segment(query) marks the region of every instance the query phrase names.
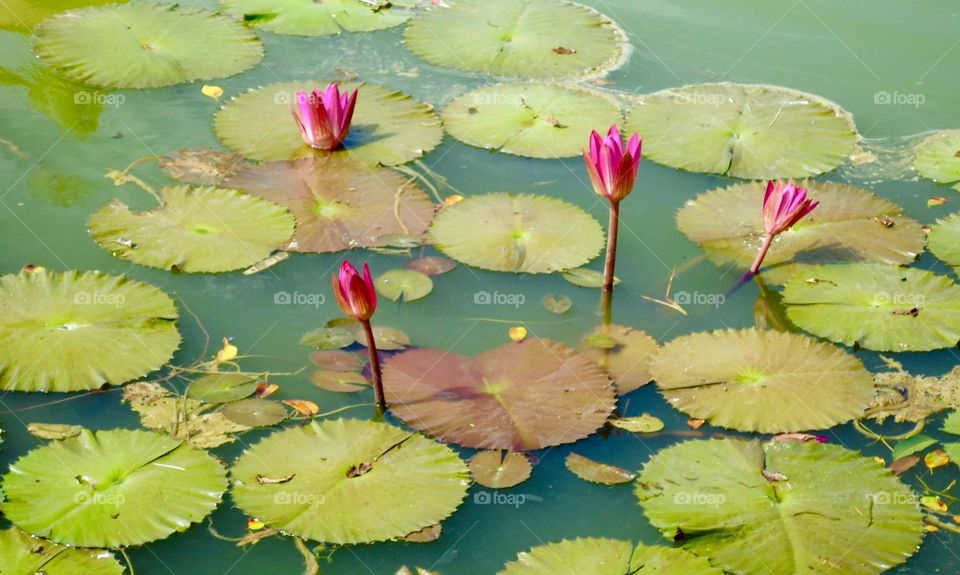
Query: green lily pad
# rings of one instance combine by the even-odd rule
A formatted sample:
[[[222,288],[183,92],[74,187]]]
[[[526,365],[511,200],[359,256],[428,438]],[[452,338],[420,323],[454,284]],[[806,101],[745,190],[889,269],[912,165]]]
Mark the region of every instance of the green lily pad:
[[[907,269],[877,264],[847,264],[830,266],[818,266],[801,272],[786,284],[783,293],[789,319],[799,327],[817,336],[848,345],[858,344],[864,348],[879,351],[926,351],[955,346],[960,340],[960,288],[947,277],[916,269]]]
[[[264,427],[278,424],[288,417],[289,413],[283,405],[274,401],[256,398],[251,398],[229,403],[223,407],[222,412],[227,419],[235,423],[249,427]]]
[[[375,281],[376,291],[382,296],[392,301],[399,301],[410,302],[427,296],[433,289],[433,283],[429,276],[420,272],[406,269],[395,269],[380,273]]]
[[[275,33],[304,36],[319,36],[339,34],[343,32],[367,32],[390,28],[406,22],[413,13],[410,9],[419,3],[415,0],[393,0],[389,2],[374,2],[366,3],[356,0],[324,0],[319,2],[315,0],[221,0],[224,9],[242,13],[245,21],[253,27]]]
[[[944,432],[956,435],[960,435],[960,409],[954,409],[947,417],[944,421],[942,428]]]
[[[169,361],[181,342],[176,323],[178,312],[171,298],[153,286],[124,278],[93,272],[70,271],[61,273],[41,271],[0,277],[0,388],[9,391],[42,391],[63,392],[95,389],[105,384],[118,385],[143,376],[161,367]]]
[[[614,407],[615,394],[605,374],[589,359],[571,349],[548,340],[531,338],[519,343],[511,343],[470,358],[446,351],[423,348],[405,351],[386,360],[383,373],[385,396],[392,413],[410,426],[448,442],[479,449],[504,449],[526,451],[572,442],[587,436],[601,427]]]
[[[402,93],[374,84],[341,84],[341,90],[360,90],[349,133],[341,148],[332,152],[316,150],[306,145],[290,112],[290,104],[298,90],[308,91],[326,86],[326,81],[273,84],[251,90],[234,98],[219,111],[214,120],[215,132],[225,145],[254,160],[290,160],[308,157],[347,156],[368,165],[378,164],[388,166],[400,164],[419,158],[439,144],[443,136],[443,129],[431,106],[421,103]]]
[[[427,256],[408,261],[406,264],[406,268],[431,276],[439,275],[450,271],[456,267],[455,262],[446,258],[434,256]]]
[[[175,186],[161,188],[163,204],[154,210],[143,212],[132,212],[128,206],[118,199],[113,200],[91,216],[88,226],[91,235],[96,242],[116,256],[139,264],[168,270],[173,269],[193,273],[215,273],[245,268],[262,260],[289,242],[294,233],[295,218],[285,209],[269,201],[233,190],[208,187]]]
[[[247,398],[255,392],[259,384],[257,379],[244,374],[226,372],[222,373],[204,375],[192,381],[186,391],[186,396],[208,403],[227,403]]]
[[[631,482],[636,478],[636,474],[616,466],[601,463],[590,459],[573,452],[567,455],[565,462],[567,469],[580,478],[586,481],[606,485],[617,485]]]
[[[516,452],[507,452],[503,456],[500,450],[487,450],[479,452],[470,459],[469,466],[472,477],[479,484],[486,487],[497,489],[513,487],[527,480],[531,475],[533,469],[529,459],[525,454]]]
[[[643,331],[626,326],[610,325],[598,327],[591,335],[584,339],[578,349],[585,355],[595,361],[611,375],[619,394],[623,395],[641,387],[653,380],[649,366],[651,359],[659,349],[657,342]],[[609,339],[597,345],[593,336],[601,336]]]
[[[382,541],[400,537],[438,523],[454,512],[465,496],[470,483],[467,467],[452,449],[422,436],[384,423],[337,419],[276,432],[249,449],[241,456],[231,470],[235,485],[232,494],[237,505],[248,515],[257,517],[267,525],[293,535],[327,543],[346,544]]]
[[[29,32],[37,25],[58,13],[79,8],[109,4],[119,4],[124,3],[128,0],[45,0],[41,2],[34,0],[5,0],[0,6],[0,29],[4,29],[21,32]]]
[[[405,30],[404,43],[414,54],[437,66],[498,76],[540,78],[598,75],[618,66],[625,56],[625,35],[610,19],[588,7],[561,0],[530,0],[523,2],[512,0],[458,0],[448,8],[427,11],[412,21]]]
[[[604,235],[599,223],[580,208],[551,197],[521,194],[496,193],[471,197],[440,211],[433,223],[430,232],[436,247],[452,258],[471,266],[497,271],[536,273],[550,273],[583,265],[594,257],[603,249]]]
[[[876,575],[906,560],[920,546],[923,530],[917,497],[878,462],[842,447],[814,442],[772,442],[764,444],[731,439],[690,441],[661,450],[646,464],[637,481],[637,495],[649,521],[669,538],[678,537],[685,549],[709,559],[712,564],[728,572],[744,575],[838,575]]]
[[[921,434],[902,441],[897,442],[894,446],[892,453],[892,460],[895,461],[907,456],[920,452],[938,443],[936,439]]]
[[[46,423],[32,422],[27,425],[28,432],[35,437],[48,440],[60,440],[65,439],[79,435],[85,429],[81,426],[77,425]]]
[[[604,280],[604,272],[586,268],[577,268],[564,271],[562,274],[563,279],[575,285],[582,287],[596,289],[602,288]],[[614,276],[613,285],[618,285],[622,282],[619,277]]]
[[[64,544],[85,547],[125,547],[165,538],[201,520],[216,508],[227,486],[226,473],[215,458],[165,435],[145,431],[113,430],[94,432],[85,429],[78,437],[51,443],[35,449],[12,464],[2,483],[6,500],[3,507],[5,516],[24,531]]]
[[[75,549],[33,537],[15,528],[0,530],[0,563],[3,567],[3,575],[34,575],[38,574],[49,575],[123,575],[124,569],[112,554],[98,549]]]
[[[723,575],[721,570],[711,566],[707,560],[682,550],[665,547],[640,545],[635,548],[631,542],[618,540],[595,538],[579,538],[539,546],[519,554],[516,560],[508,564],[498,575],[554,575],[570,573],[596,575]]]
[[[798,334],[752,329],[695,333],[677,338],[664,346],[651,362],[651,372],[665,399],[674,407],[694,418],[708,420],[711,424],[746,431],[776,433],[823,429],[860,417],[874,396],[873,378],[858,360],[837,347]]]
[[[510,83],[483,87],[455,98],[442,112],[444,127],[451,136],[470,145],[515,155],[537,158],[558,158],[579,156],[591,130],[621,122],[621,115],[617,104],[603,94],[554,84],[526,83]]]
[[[311,383],[318,388],[328,391],[338,393],[353,393],[369,388],[370,384],[361,373],[350,371],[337,371],[329,370],[317,370],[311,376]]]
[[[913,166],[920,175],[942,184],[954,184],[960,181],[960,129],[937,132],[928,137],[919,144]]]
[[[354,332],[342,327],[326,327],[308,332],[302,336],[299,343],[304,346],[311,347],[321,350],[335,350],[345,348],[357,342]]]
[[[928,243],[930,252],[939,259],[956,269],[960,266],[960,211],[937,221],[928,234]]]
[[[836,104],[820,97],[777,86],[723,83],[684,86],[642,96],[627,118],[626,130],[639,132],[644,138],[644,156],[656,162],[682,170],[720,174],[747,179],[803,178],[829,171],[843,164],[856,149],[857,133],[852,117]]]
[[[297,227],[290,249],[303,252],[332,252],[361,247],[377,247],[389,245],[389,236],[400,232],[419,235],[425,232],[433,216],[433,206],[424,192],[397,171],[366,166],[342,157],[334,156],[325,158],[307,158],[290,162],[269,162],[243,169],[227,180],[225,185],[245,191],[286,207],[295,216]]]
[[[903,215],[900,207],[865,190],[847,185],[830,182],[802,181],[796,185],[806,188],[810,196],[821,203],[818,207],[794,227],[778,236],[765,258],[762,273],[765,281],[779,284],[788,280],[797,273],[800,265],[842,263],[863,263],[909,264],[924,250],[925,237],[921,225],[913,219]],[[749,182],[709,191],[686,203],[677,216],[678,227],[688,238],[702,246],[711,260],[723,267],[731,265],[746,271],[755,259],[766,234],[763,224],[762,211],[765,183]]]
[[[193,81],[227,77],[244,71],[256,65],[262,59],[263,49],[257,36],[238,22],[205,10],[177,5],[144,2],[85,8],[52,17],[35,29],[34,52],[46,63],[58,69],[71,78],[94,86],[120,88],[153,88]],[[90,30],[97,30],[97,34],[90,34]]]
[[[542,304],[545,309],[550,312],[559,315],[563,314],[570,310],[573,306],[573,302],[568,296],[561,294],[556,294],[550,293],[542,299]]]
[[[613,418],[607,423],[616,428],[635,433],[654,433],[664,429],[665,425],[663,421],[656,417],[646,413],[637,416],[622,418]]]
[[[158,165],[166,174],[173,178],[186,183],[203,186],[215,186],[220,184],[239,170],[248,166],[248,162],[240,155],[234,152],[227,152],[205,148],[180,149],[157,158]]]

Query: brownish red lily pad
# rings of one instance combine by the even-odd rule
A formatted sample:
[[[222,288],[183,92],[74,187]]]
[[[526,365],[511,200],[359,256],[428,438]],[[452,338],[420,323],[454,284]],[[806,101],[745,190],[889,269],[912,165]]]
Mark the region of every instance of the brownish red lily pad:
[[[397,355],[387,361],[383,373],[386,398],[392,412],[410,426],[448,442],[472,448],[526,451],[572,442],[584,438],[603,426],[615,403],[615,392],[607,376],[593,361],[572,349],[549,340],[531,338],[519,343],[510,343],[472,358],[435,349],[414,349]]]

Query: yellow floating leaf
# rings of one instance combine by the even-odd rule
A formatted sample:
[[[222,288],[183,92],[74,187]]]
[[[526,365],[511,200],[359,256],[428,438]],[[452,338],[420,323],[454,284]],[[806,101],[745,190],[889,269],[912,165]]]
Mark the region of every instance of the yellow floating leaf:
[[[218,351],[214,359],[215,363],[220,363],[229,362],[235,359],[238,355],[238,348],[230,343],[228,339],[224,336],[223,341],[223,345],[222,350]]]
[[[315,415],[320,412],[319,406],[314,402],[307,400],[299,400],[294,399],[290,400],[284,400],[281,402],[294,409],[302,415],[307,417]]]
[[[516,342],[520,342],[524,341],[528,333],[526,328],[522,326],[515,326],[508,329],[509,336],[512,340]]]
[[[939,496],[922,496],[920,500],[921,505],[929,509],[939,512],[947,512],[948,507]]]
[[[257,531],[261,530],[266,526],[263,522],[256,518],[249,518],[247,522],[247,529],[251,531]]]
[[[280,389],[278,385],[266,382],[261,382],[258,386],[255,392],[256,397],[263,399],[271,395]]]
[[[444,206],[449,207],[458,203],[464,199],[462,195],[452,195],[446,198],[445,198],[443,202]]]
[[[950,462],[950,457],[943,449],[938,449],[925,455],[924,459],[924,463],[928,469],[933,470],[939,467],[947,466]]]
[[[213,99],[218,100],[222,96],[224,92],[222,88],[218,86],[210,85],[204,85],[201,89],[202,94]]]
[[[47,270],[42,266],[32,264],[28,264],[22,267],[23,272],[28,273],[41,273]]]
[[[930,207],[940,206],[947,203],[947,198],[943,196],[931,196],[927,201],[927,206]]]
[[[608,422],[614,427],[628,431],[638,433],[653,433],[664,429],[664,423],[659,419],[646,413],[639,416],[615,419],[612,419]]]
[[[936,532],[940,530],[937,526],[929,524],[924,524],[923,529],[927,532]]]

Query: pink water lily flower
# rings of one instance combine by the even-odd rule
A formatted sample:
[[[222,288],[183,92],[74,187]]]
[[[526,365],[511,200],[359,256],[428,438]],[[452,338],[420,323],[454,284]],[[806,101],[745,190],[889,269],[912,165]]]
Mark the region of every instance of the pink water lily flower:
[[[341,93],[337,84],[330,84],[323,90],[315,90],[311,92],[299,91],[295,94],[296,107],[291,107],[291,112],[299,127],[304,142],[311,147],[322,150],[332,150],[340,146],[347,136],[351,123],[358,94],[358,89],[351,94],[346,91]]]
[[[371,318],[377,306],[377,296],[371,274],[368,266],[365,262],[362,267],[362,274],[348,261],[344,261],[339,269],[339,273],[332,276],[332,281],[334,294],[340,306],[346,314],[362,322],[367,321]]]
[[[623,141],[617,126],[613,124],[610,128],[606,137],[602,137],[595,130],[590,134],[589,150],[584,150],[583,155],[588,174],[596,193],[613,202],[618,202],[631,193],[637,176],[641,154],[642,141],[636,132],[632,135],[624,150]]]
[[[750,269],[750,274],[756,274],[759,270],[763,260],[776,236],[789,229],[817,207],[820,203],[808,197],[805,189],[798,187],[794,184],[780,181],[768,181],[763,203],[763,224],[767,234],[757,257]]]

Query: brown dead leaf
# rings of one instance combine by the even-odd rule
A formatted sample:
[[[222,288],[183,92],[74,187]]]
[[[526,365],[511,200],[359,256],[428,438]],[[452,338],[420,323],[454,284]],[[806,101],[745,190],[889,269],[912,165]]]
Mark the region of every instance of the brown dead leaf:
[[[418,543],[425,543],[434,541],[440,538],[442,531],[442,524],[436,524],[424,528],[424,529],[409,534],[402,538],[404,541]]]
[[[291,400],[282,400],[282,403],[292,408],[302,415],[308,417],[318,414],[320,411],[320,407],[314,402],[307,400],[289,399]]]
[[[903,457],[891,463],[890,466],[894,476],[898,476],[915,467],[920,462],[920,457],[915,455],[912,455]]]

